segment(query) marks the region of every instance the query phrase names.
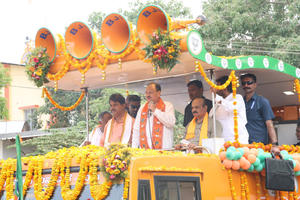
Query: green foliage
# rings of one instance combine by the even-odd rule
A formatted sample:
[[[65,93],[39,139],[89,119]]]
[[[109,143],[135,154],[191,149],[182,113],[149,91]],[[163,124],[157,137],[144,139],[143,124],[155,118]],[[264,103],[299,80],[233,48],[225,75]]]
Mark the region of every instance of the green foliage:
[[[170,35],[170,32],[166,31],[161,30],[163,29],[158,28],[158,30],[155,30],[152,35],[149,35],[149,37],[150,43],[146,45],[146,47],[142,49],[145,50],[146,54],[145,54],[147,59],[151,59],[151,62],[158,68],[167,70],[167,72],[170,72],[175,65],[179,63],[181,63],[176,59],[178,59],[181,53],[181,48],[179,45],[181,39],[177,40],[176,39],[172,39]]]
[[[89,15],[88,21],[89,23],[88,25],[94,30],[98,33],[102,32],[101,31],[101,28],[102,22],[104,18],[106,15],[107,14],[101,12],[101,11],[99,12],[93,12],[93,13]]]
[[[204,1],[203,12],[206,16],[208,20],[207,24],[198,29],[203,39],[206,48],[215,55],[226,56],[249,55],[267,55],[278,59],[297,67],[300,67],[299,45],[300,43],[300,4],[299,0],[290,0],[288,5],[285,1],[276,4],[271,2],[268,3],[264,0],[255,0],[249,1],[239,0],[233,1],[211,0],[209,1]]]
[[[118,12],[122,14],[131,22],[136,25],[137,16],[144,7],[150,5],[157,5],[161,7],[165,12],[169,14],[170,17],[183,19],[184,18],[192,18],[191,12],[191,8],[183,6],[183,1],[173,0],[168,1],[162,0],[149,0],[145,3],[143,3],[138,0],[134,1],[136,2],[128,2],[130,10],[124,10],[120,8],[119,8]]]
[[[9,118],[9,111],[7,107],[7,100],[6,98],[2,96],[2,88],[5,87],[10,84],[12,80],[10,75],[8,69],[4,68],[4,67],[0,62],[0,120],[8,120]]]
[[[49,82],[46,77],[50,69],[49,66],[49,55],[46,53],[47,49],[48,48],[39,47],[34,49],[33,49],[31,53],[27,55],[26,68],[26,73],[30,81],[33,81],[37,87],[39,87],[43,86],[44,83],[49,83]]]
[[[79,126],[75,126],[77,127],[68,128],[66,131],[62,130],[47,130],[52,132],[53,134],[37,137],[27,140],[23,141],[20,146],[33,146],[35,147],[34,151],[26,154],[25,157],[41,155],[45,155],[47,153],[51,151],[56,151],[60,149],[67,148],[74,146],[76,147],[80,145],[85,139],[86,138],[85,127]],[[14,148],[17,146],[13,145],[12,145],[7,147],[8,148]],[[79,132],[83,130],[83,133]]]

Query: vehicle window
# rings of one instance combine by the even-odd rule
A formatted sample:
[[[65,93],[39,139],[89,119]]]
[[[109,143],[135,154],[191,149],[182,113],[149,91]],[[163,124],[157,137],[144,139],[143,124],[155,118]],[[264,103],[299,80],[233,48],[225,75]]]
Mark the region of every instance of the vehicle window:
[[[151,198],[150,184],[149,180],[139,180],[138,183],[138,200],[150,200]]]
[[[179,177],[174,176],[170,177],[164,176],[154,176],[155,187],[155,191],[156,199],[159,200],[199,200],[201,199],[200,186],[200,181],[199,177]]]

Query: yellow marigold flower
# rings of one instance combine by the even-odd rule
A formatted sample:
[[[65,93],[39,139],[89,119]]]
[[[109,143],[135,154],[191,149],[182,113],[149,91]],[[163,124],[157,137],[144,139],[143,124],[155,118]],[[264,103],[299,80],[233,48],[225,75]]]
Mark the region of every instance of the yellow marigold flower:
[[[40,76],[42,74],[42,70],[40,69],[39,68],[36,72],[36,75]]]
[[[169,47],[168,48],[168,52],[171,53],[175,51],[175,48],[174,50],[173,46]]]
[[[156,49],[160,48],[161,44],[159,43],[155,45],[154,44],[153,48]]]
[[[169,55],[168,58],[171,59],[174,57],[171,55]]]

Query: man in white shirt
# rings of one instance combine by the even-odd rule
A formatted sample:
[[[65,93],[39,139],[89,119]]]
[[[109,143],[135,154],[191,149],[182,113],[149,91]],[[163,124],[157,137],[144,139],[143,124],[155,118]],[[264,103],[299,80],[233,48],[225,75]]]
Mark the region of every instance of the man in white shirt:
[[[232,89],[232,85],[231,83],[223,90],[216,90],[211,87],[211,92],[215,92],[216,115],[216,120],[218,120],[222,125],[223,130],[222,135],[226,142],[229,141],[234,142],[235,140],[234,133],[235,135],[234,128],[234,114],[233,110],[237,108],[238,118],[238,132],[239,136],[238,141],[243,144],[248,144],[248,140],[249,136],[248,132],[246,128],[247,121],[245,105],[243,98],[240,94],[236,94],[236,99],[233,98]],[[216,80],[217,85],[222,85],[228,80],[228,76],[223,76]],[[213,114],[213,110],[210,111],[210,116],[214,115]],[[232,104],[236,101],[236,105]]]
[[[141,106],[137,114],[133,130],[132,147],[135,148],[154,149],[158,149],[171,148],[173,145],[173,128],[176,120],[173,106],[170,102],[164,101],[160,98],[161,94],[161,86],[156,83],[149,83],[146,89],[146,97],[147,103]]]
[[[102,135],[104,131],[104,128],[107,123],[112,117],[112,116],[109,112],[105,111],[99,114],[99,124],[89,135],[89,141],[85,140],[81,145],[82,146],[90,145],[94,145],[99,146],[100,140]]]

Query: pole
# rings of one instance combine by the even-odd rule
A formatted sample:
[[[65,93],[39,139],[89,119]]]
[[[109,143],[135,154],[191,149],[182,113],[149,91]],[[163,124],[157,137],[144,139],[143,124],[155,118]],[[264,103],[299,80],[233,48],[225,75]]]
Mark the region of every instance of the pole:
[[[89,95],[88,88],[84,88],[86,93],[86,120],[87,134],[87,140],[85,141],[89,142]]]
[[[213,91],[212,93],[212,97],[213,111],[213,115],[214,129],[214,138],[216,138],[216,125],[215,110],[215,99]],[[213,69],[210,69],[210,73],[212,82],[216,81],[215,80],[214,76]]]

